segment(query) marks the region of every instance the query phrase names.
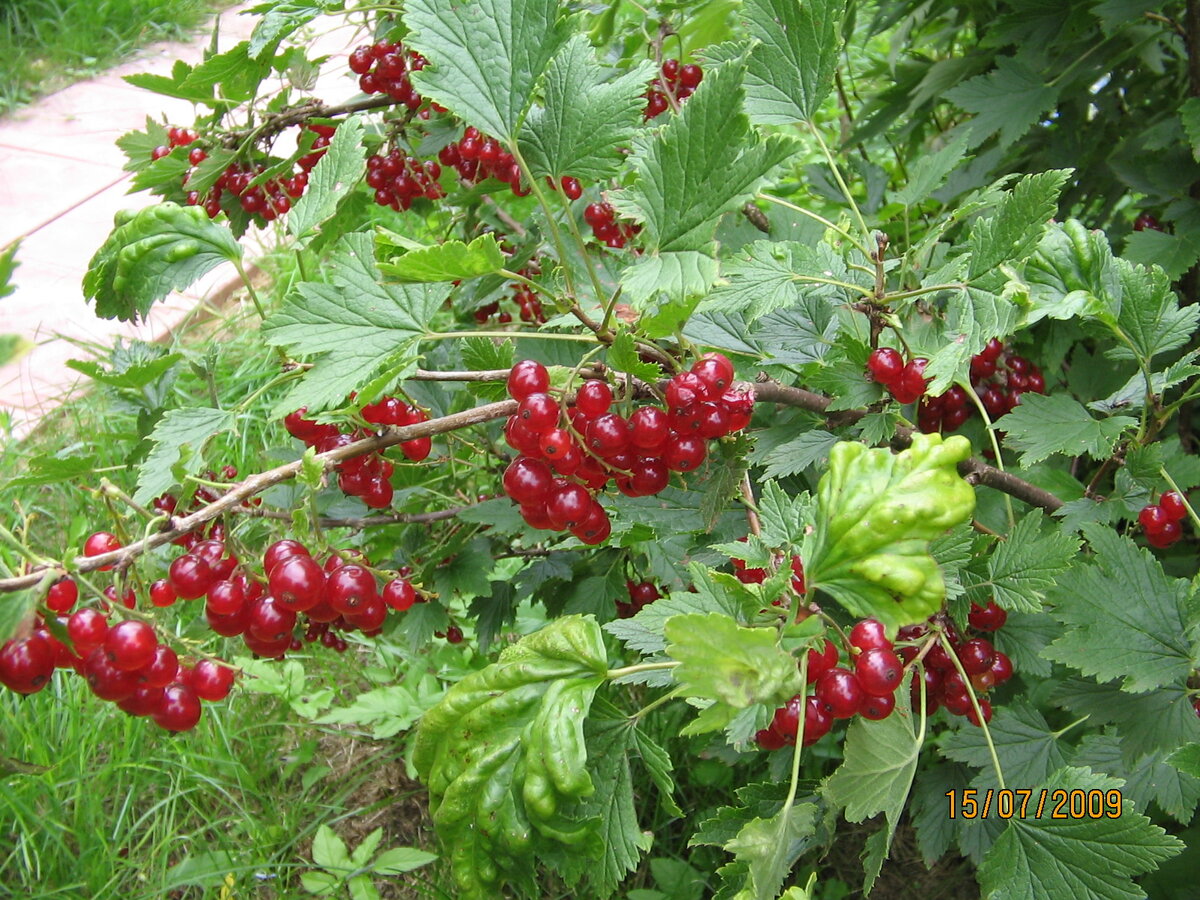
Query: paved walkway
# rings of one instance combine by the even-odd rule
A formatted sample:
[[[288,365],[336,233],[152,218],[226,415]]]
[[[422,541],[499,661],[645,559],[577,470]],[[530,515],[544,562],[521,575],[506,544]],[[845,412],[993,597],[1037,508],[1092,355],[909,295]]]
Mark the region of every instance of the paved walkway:
[[[196,118],[193,104],[150,93],[127,84],[121,77],[136,72],[168,73],[175,59],[198,63],[211,38],[211,28],[192,44],[159,44],[141,51],[136,59],[99,77],[73,85],[0,120],[0,249],[19,239],[13,294],[0,300],[0,335],[16,334],[35,344],[22,358],[0,367],[0,409],[12,415],[15,436],[28,434],[44,414],[90,382],[65,365],[71,359],[91,356],[77,341],[109,346],[117,336],[161,341],[198,303],[219,301],[235,287],[236,275],[227,267],[219,268],[182,294],[174,294],[153,307],[148,321],[136,325],[98,319],[83,298],[81,282],[89,261],[112,229],[114,216],[119,210],[143,207],[158,200],[145,193],[128,194],[131,175],[121,169],[126,159],[114,141],[128,131],[143,128],[147,117],[187,126]],[[355,33],[337,18],[314,23],[320,45],[309,49],[331,55],[314,93],[331,102],[354,95],[358,88],[348,76],[343,57],[353,48]],[[227,49],[249,36],[257,19],[235,7],[220,16],[220,48]],[[267,234],[245,239],[252,259],[255,241],[270,240]]]

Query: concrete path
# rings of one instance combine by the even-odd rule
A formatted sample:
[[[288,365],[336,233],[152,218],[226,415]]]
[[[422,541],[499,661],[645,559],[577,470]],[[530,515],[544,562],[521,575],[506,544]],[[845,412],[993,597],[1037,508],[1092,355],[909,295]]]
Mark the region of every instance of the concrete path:
[[[69,87],[0,120],[0,249],[19,239],[13,295],[0,299],[0,335],[17,334],[35,345],[22,358],[0,367],[0,421],[8,413],[16,438],[29,434],[43,415],[90,382],[65,365],[69,359],[92,356],[78,341],[109,347],[117,337],[162,340],[200,303],[222,301],[240,284],[230,267],[219,268],[182,294],[173,294],[153,308],[148,321],[136,325],[98,319],[83,298],[81,283],[89,261],[112,229],[114,214],[123,209],[140,208],[158,200],[145,193],[128,194],[131,175],[121,170],[126,158],[114,143],[123,133],[144,127],[147,116],[179,125],[190,125],[195,117],[194,105],[134,88],[121,77],[136,72],[168,73],[175,59],[197,63],[211,38],[211,28],[191,44],[159,44],[141,51],[135,59],[104,75]],[[331,55],[314,93],[330,102],[357,94],[357,87],[345,66],[345,57],[357,42],[355,29],[345,26],[340,18],[314,22],[313,31],[319,38],[313,50]],[[257,19],[235,7],[220,15],[220,48],[227,49],[249,36]],[[272,238],[266,233],[246,237],[248,258],[255,256],[255,245]]]

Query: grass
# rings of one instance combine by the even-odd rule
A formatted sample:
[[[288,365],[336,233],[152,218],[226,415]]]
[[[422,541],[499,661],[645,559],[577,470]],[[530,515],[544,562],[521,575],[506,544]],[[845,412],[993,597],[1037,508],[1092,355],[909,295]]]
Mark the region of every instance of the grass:
[[[353,846],[378,824],[386,827],[382,847],[432,844],[422,822],[423,795],[405,776],[394,743],[369,740],[360,730],[304,723],[281,698],[239,688],[224,702],[206,705],[198,728],[175,737],[92,696],[83,678],[61,671],[46,690],[25,698],[0,689],[0,896],[151,900],[223,897],[300,897],[299,874],[312,869],[310,842],[320,824],[329,824]],[[173,375],[138,390],[97,387],[54,412],[25,442],[0,442],[0,520],[40,551],[58,555],[111,517],[93,490],[102,474],[126,491],[134,487],[136,468],[127,468],[145,411],[173,394],[179,400],[216,395],[221,406],[232,409],[270,379],[278,364],[263,348],[243,309],[203,311],[162,349],[183,355]],[[342,656],[316,647],[288,657],[302,662],[311,690],[333,689],[341,706],[367,686],[362,672],[385,663],[383,655],[364,642]],[[249,404],[238,417],[237,434],[220,438],[220,455],[246,473],[263,465],[263,449],[285,445],[282,427],[265,413],[287,386],[283,384]],[[202,604],[178,604],[158,617],[165,627],[215,653],[246,654],[239,642],[229,641],[224,652],[203,624]],[[61,481],[43,484],[14,483],[34,458],[55,455],[86,460],[86,468]],[[445,897],[429,880],[440,878],[436,867],[406,880],[404,892],[386,884],[387,897]],[[239,523],[238,538],[260,553],[264,534],[279,527],[258,520]],[[160,576],[173,552],[162,549],[138,560],[142,584]],[[0,575],[12,574],[19,563],[0,545]],[[284,264],[267,293],[284,291],[292,275]],[[98,354],[106,368],[122,356],[110,350]],[[95,573],[98,587],[110,576]]]
[[[140,46],[160,40],[178,40],[188,38],[218,9],[229,5],[229,0],[8,0],[0,6],[0,115],[50,92],[115,64]]]

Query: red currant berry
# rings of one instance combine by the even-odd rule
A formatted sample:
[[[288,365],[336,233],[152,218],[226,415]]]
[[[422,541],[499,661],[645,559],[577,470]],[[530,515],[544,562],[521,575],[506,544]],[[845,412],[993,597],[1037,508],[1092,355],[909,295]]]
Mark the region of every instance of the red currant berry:
[[[93,557],[120,549],[122,545],[116,537],[110,533],[104,532],[97,532],[90,535],[86,540],[84,546],[84,557]],[[113,565],[101,566],[98,571],[108,571],[112,569]]]
[[[606,413],[594,419],[588,424],[585,435],[588,446],[602,457],[614,454],[628,446],[630,437],[629,423],[623,417],[610,413]]]
[[[78,656],[85,656],[93,649],[98,647],[104,643],[107,635],[108,627],[106,618],[99,612],[92,608],[84,608],[76,611],[69,617],[67,627],[69,636]]]
[[[67,613],[73,608],[78,599],[78,586],[71,578],[64,578],[51,585],[47,595],[46,604],[49,609],[57,613]]]
[[[866,696],[859,713],[865,718],[872,720],[881,720],[887,718],[895,708],[895,697],[893,693],[884,695]]]
[[[992,707],[990,701],[985,698],[977,698],[978,703],[983,722],[990,723],[992,716]],[[972,724],[978,726],[980,725],[980,718],[976,713],[974,706],[969,704],[965,714],[968,721]]]
[[[398,611],[404,611],[412,607],[416,600],[416,593],[410,582],[404,578],[396,578],[386,584],[382,592],[382,599],[388,607]]]
[[[320,564],[308,555],[296,555],[284,559],[271,570],[268,580],[270,592],[279,607],[293,612],[301,612],[312,608],[320,602],[326,583],[325,573]],[[343,567],[335,571],[335,576],[347,567]]]
[[[855,624],[850,633],[849,639],[852,646],[864,651],[874,648],[891,650],[893,645],[886,635],[885,627],[876,619],[865,619]]]
[[[533,393],[545,393],[549,387],[549,374],[545,367],[540,363],[533,360],[522,360],[512,367],[507,379],[507,389],[510,396],[514,399],[520,400]]]
[[[553,475],[545,462],[525,456],[521,456],[512,461],[506,469],[502,479],[505,493],[518,504],[531,504],[546,497],[554,482]]]
[[[1147,532],[1147,541],[1153,546],[1160,549],[1170,546],[1180,539],[1182,535],[1182,529],[1179,522],[1172,522],[1168,521],[1162,527],[1160,531],[1156,532]]]
[[[193,688],[179,683],[173,683],[164,688],[162,697],[157,710],[152,715],[154,722],[161,728],[174,732],[188,731],[195,727],[201,716],[201,703]]]
[[[808,747],[815,743],[822,737],[829,732],[832,727],[834,718],[816,696],[809,696],[806,701],[803,746]]]
[[[84,669],[86,678],[93,693],[102,699],[117,702],[131,697],[140,686],[139,676],[136,672],[121,669],[112,664],[103,647],[97,647],[91,651],[86,660]]]
[[[159,608],[163,608],[168,607],[174,604],[177,598],[176,592],[168,579],[159,579],[151,584],[150,591],[150,597],[152,605]]]
[[[706,456],[707,450],[705,441],[698,437],[679,437],[667,443],[663,458],[668,467],[673,471],[682,472],[692,471],[702,464]]]
[[[659,493],[666,488],[669,482],[670,469],[661,458],[649,458],[636,461],[630,468],[631,474],[630,485],[637,496],[652,496]]]
[[[268,596],[260,598],[250,607],[247,622],[247,634],[263,642],[274,643],[282,641],[289,642],[296,622],[296,613],[280,605],[273,597]]]
[[[994,632],[1003,626],[1007,619],[1007,612],[993,600],[989,600],[987,607],[980,607],[976,604],[972,604],[968,619],[971,626],[979,631]]]
[[[325,590],[325,598],[329,605],[344,615],[354,613],[362,607],[368,605],[377,598],[377,589],[374,577],[368,570],[359,565],[352,564],[341,567],[329,575]]]
[[[175,559],[169,567],[169,580],[178,597],[187,600],[196,599],[206,594],[216,578],[209,563],[198,557],[188,553]]]
[[[990,669],[994,659],[995,650],[990,642],[982,638],[976,638],[967,641],[957,648],[957,654],[965,671],[971,675],[982,673]]]
[[[646,406],[638,409],[631,415],[630,420],[631,430],[630,435],[631,443],[637,448],[643,450],[655,450],[661,447],[667,440],[669,433],[668,417],[666,412],[659,407],[651,406]]]
[[[613,397],[611,389],[607,383],[598,379],[592,379],[584,382],[578,391],[576,397],[576,406],[588,419],[595,419],[607,413],[611,405]]]
[[[763,750],[772,751],[780,749],[786,745],[785,739],[770,728],[760,729],[755,735],[755,740],[758,746]]]
[[[457,625],[452,625],[447,628],[445,636],[448,643],[454,644],[458,644],[462,642],[464,638],[462,630]]]
[[[556,529],[567,529],[583,522],[591,511],[592,497],[584,487],[576,484],[568,483],[557,487],[549,496],[546,503],[546,512],[549,519]]]
[[[848,670],[840,667],[835,667],[823,673],[816,683],[814,694],[834,719],[849,718],[856,714],[861,706],[865,694],[856,676]]]
[[[191,681],[194,692],[202,700],[213,702],[222,700],[228,696],[236,676],[236,670],[209,660],[200,660],[196,664]]]
[[[996,651],[991,665],[990,672],[994,678],[994,682],[997,686],[1003,684],[1011,678],[1013,673],[1013,666],[1009,657],[1000,651]]]
[[[521,400],[516,415],[522,425],[530,431],[539,435],[543,434],[555,428],[559,419],[559,407],[557,403],[550,395],[545,393],[535,392],[528,395]]]
[[[731,385],[734,378],[734,371],[732,363],[723,354],[711,353],[705,355],[691,367],[691,373],[697,376],[703,383],[707,385],[710,396],[719,396]]]
[[[153,660],[157,646],[157,639],[153,628],[144,622],[133,620],[126,620],[109,629],[106,636],[104,648],[110,663],[120,670],[129,671],[141,669]]]
[[[801,695],[795,695],[785,705],[776,709],[769,727],[770,730],[780,736],[787,744],[794,745],[796,740],[800,718]]]
[[[1185,518],[1187,514],[1187,510],[1182,498],[1178,493],[1172,490],[1163,493],[1159,500],[1159,505],[1168,520],[1173,521],[1179,521]]]
[[[904,368],[904,361],[899,351],[889,347],[883,347],[872,351],[867,362],[868,371],[875,382],[888,386],[894,385],[899,378],[901,372]]]
[[[926,384],[923,373],[928,361],[923,358],[917,358],[909,361],[893,384],[889,386],[893,397],[901,404],[913,403],[925,394]]]
[[[806,679],[808,684],[813,684],[827,671],[835,667],[838,661],[838,648],[832,641],[825,639],[821,652],[815,649],[807,650],[807,670]]]
[[[1148,534],[1161,532],[1171,520],[1161,505],[1146,505],[1139,513],[1139,523]]]
[[[219,616],[230,616],[238,614],[245,607],[246,593],[240,581],[222,580],[214,583],[207,592],[206,607],[206,612]]]
[[[901,661],[892,650],[877,647],[873,647],[860,654],[855,661],[855,674],[863,691],[867,694],[875,697],[892,695],[902,680],[903,668]]]
[[[39,632],[28,637],[7,642],[0,649],[0,684],[18,693],[31,694],[43,689],[55,670],[56,652],[52,644]]]
[[[179,665],[176,653],[169,647],[159,644],[155,649],[152,659],[137,673],[143,685],[158,688],[164,687],[175,680]]]

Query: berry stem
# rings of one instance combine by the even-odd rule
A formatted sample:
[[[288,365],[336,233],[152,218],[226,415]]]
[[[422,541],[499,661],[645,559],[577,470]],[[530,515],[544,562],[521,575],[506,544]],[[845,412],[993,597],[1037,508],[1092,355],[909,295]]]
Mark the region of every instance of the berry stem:
[[[135,501],[124,491],[106,477],[102,477],[99,486],[99,492],[106,496],[119,500],[141,515],[149,520],[163,519],[162,514],[148,510],[143,506]]]
[[[842,175],[841,170],[818,128],[813,122],[809,120],[808,127],[810,132],[816,140],[827,162],[842,193],[853,212],[863,235],[868,238],[871,233],[866,224],[860,209]],[[864,255],[869,259],[874,261],[874,256],[867,250]],[[860,250],[864,249],[862,245],[858,245]]]
[[[606,679],[613,680],[645,672],[671,669],[679,666],[680,662],[672,660],[663,662],[637,664],[608,670],[605,675]]]
[[[1005,470],[1002,455],[994,425],[985,406],[968,379],[964,386],[964,390],[982,418],[985,426],[985,432],[988,436],[995,459],[995,466],[1002,474]],[[1010,494],[1005,494],[1007,516],[1010,529],[1015,527],[1015,514]]]
[[[993,766],[997,776],[998,786],[1002,791],[1006,788],[1002,770],[988,724],[984,719],[974,688],[969,675],[965,670],[952,644],[944,632],[939,632],[939,639],[946,653],[962,680],[974,711],[979,726],[982,730],[986,741]]]
[[[642,707],[628,717],[631,721],[635,722],[646,714],[664,704],[680,696],[683,690],[683,686],[678,686]]]
[[[798,791],[800,764],[804,742],[804,734],[807,716],[807,683],[808,653],[804,652],[800,658],[800,673],[799,678],[801,686],[800,694],[798,724],[791,767],[789,792],[782,809],[783,814],[789,817]]]

